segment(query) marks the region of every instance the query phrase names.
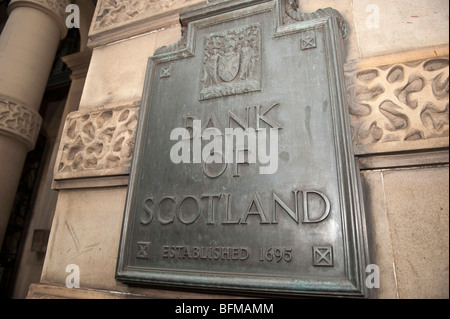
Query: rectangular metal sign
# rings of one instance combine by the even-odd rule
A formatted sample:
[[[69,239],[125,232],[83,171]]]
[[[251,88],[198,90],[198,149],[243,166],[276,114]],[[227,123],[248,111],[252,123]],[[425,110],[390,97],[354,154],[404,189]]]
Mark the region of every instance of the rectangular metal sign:
[[[139,124],[117,268],[117,280],[164,286],[270,294],[365,296],[364,277],[366,259],[365,227],[360,196],[359,173],[353,158],[343,76],[343,38],[346,34],[345,23],[337,11],[328,8],[307,15],[295,9],[293,1],[218,1],[181,13],[184,35],[178,43],[158,50],[150,60]]]

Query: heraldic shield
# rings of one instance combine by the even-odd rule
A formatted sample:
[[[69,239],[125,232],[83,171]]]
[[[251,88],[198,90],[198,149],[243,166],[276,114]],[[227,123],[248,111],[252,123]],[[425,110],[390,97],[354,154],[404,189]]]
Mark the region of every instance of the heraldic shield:
[[[201,81],[201,85],[200,100],[204,100],[232,95],[257,91],[261,91],[261,55],[260,24],[252,24],[222,32],[210,34],[205,40],[204,45],[204,54]]]
[[[231,52],[219,58],[218,72],[219,76],[222,80],[226,82],[230,82],[234,80],[238,74],[240,69],[240,54],[235,52]]]

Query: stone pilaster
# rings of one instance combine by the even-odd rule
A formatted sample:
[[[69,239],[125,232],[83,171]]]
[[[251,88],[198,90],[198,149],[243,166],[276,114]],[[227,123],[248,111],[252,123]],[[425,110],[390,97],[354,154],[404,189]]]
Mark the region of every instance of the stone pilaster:
[[[0,37],[0,155],[0,178],[2,182],[0,186],[0,248],[2,243],[14,198],[27,152],[33,149],[38,136],[42,120],[39,115],[39,109],[57,49],[60,40],[66,36],[67,31],[65,25],[65,7],[71,2],[67,0],[61,1],[51,0],[13,0],[8,9],[9,17]]]
[[[61,32],[61,39],[64,39],[67,33],[67,29],[65,23],[66,11],[66,7],[72,2],[69,0],[12,0],[8,8],[8,12],[12,12],[15,8],[20,7],[28,7],[37,9],[42,11],[49,15],[57,22]]]

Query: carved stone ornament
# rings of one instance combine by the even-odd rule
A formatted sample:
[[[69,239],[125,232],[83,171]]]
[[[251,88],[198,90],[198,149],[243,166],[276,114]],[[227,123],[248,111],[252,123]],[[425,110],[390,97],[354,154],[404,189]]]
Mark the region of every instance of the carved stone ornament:
[[[55,180],[99,176],[128,174],[134,147],[134,139],[137,122],[137,107],[120,107],[112,109],[98,109],[75,112],[70,114],[67,119],[56,163],[55,172]]]
[[[27,145],[28,150],[34,149],[42,122],[42,119],[38,113],[19,103],[14,102],[3,96],[0,96],[0,134],[6,134],[18,139]]]
[[[385,145],[390,142],[406,142],[437,139],[438,138],[449,138],[449,61],[448,56],[444,56],[414,61],[374,67],[369,67],[364,69],[347,67],[346,75],[349,99],[350,114],[352,119],[353,139],[355,146],[368,146]]]
[[[122,24],[128,21],[137,19],[141,16],[148,14],[155,15],[163,12],[182,7],[192,1],[186,0],[150,0],[146,1],[138,0],[100,0],[98,5],[99,7],[97,16],[95,17],[93,29],[96,30],[109,27],[118,24]]]
[[[185,8],[199,3],[206,2],[206,0],[148,0],[144,1],[138,0],[98,0],[92,23],[90,27],[88,45],[91,48],[104,45],[132,37],[167,28],[171,28],[179,23],[179,11]]]

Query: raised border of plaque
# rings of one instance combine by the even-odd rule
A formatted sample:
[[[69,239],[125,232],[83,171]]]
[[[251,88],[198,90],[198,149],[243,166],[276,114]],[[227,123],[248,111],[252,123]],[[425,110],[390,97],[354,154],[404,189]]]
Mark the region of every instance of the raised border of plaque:
[[[346,100],[343,69],[344,51],[342,36],[346,34],[346,27],[340,14],[332,9],[324,9],[311,14],[292,14],[292,1],[278,0],[248,0],[242,1],[227,0],[194,7],[181,13],[180,18],[184,34],[180,41],[170,46],[158,49],[149,61],[137,134],[135,155],[133,160],[116,272],[116,279],[129,284],[144,284],[156,287],[170,287],[207,290],[211,292],[227,291],[242,294],[258,294],[300,296],[332,296],[369,297],[370,293],[365,286],[365,268],[368,263],[368,251],[364,212],[358,165],[354,158]],[[153,81],[163,81],[178,70],[172,62],[193,57],[197,54],[203,55],[203,66],[201,70],[198,97],[199,101],[213,100],[228,97],[232,95],[253,94],[264,89],[264,83],[261,79],[261,73],[265,71],[260,58],[261,54],[259,24],[251,23],[235,28],[226,28],[222,31],[212,33],[205,40],[205,51],[199,52],[195,46],[198,30],[238,19],[269,12],[273,15],[275,28],[272,33],[274,39],[297,34],[301,35],[297,46],[299,51],[312,52],[318,45],[320,40],[315,37],[316,32],[323,32],[324,40],[320,42],[325,53],[328,72],[328,81],[330,94],[340,202],[339,212],[342,225],[342,248],[344,252],[345,276],[329,278],[325,276],[292,278],[278,274],[273,274],[219,272],[204,270],[184,270],[159,267],[144,267],[129,265],[129,260],[134,258],[144,261],[151,257],[151,244],[148,239],[131,240],[134,215],[138,205],[135,198],[139,185],[140,173],[143,169],[143,151],[148,143],[145,138],[152,112],[151,98]],[[307,248],[311,267],[319,273],[335,266],[336,247],[327,242],[320,241]],[[182,220],[181,207],[185,201],[195,202],[197,198],[186,196],[177,205],[174,197],[166,196],[160,203],[165,200],[167,205],[175,205],[180,213],[178,217],[183,224],[188,225],[192,220]],[[234,246],[226,253],[244,261],[247,256],[246,248]],[[238,36],[244,31],[252,38],[247,42],[236,42],[227,36]],[[287,248],[280,252],[281,260],[290,261],[291,253]],[[258,197],[255,192],[250,205],[260,206]],[[162,254],[169,256],[173,250],[167,246]],[[298,192],[294,196],[303,195],[307,202],[308,192]],[[266,258],[269,252],[261,249],[261,258]],[[214,205],[214,195],[210,195],[209,205]],[[329,209],[328,199],[323,195],[325,206]],[[152,222],[150,217],[140,223]],[[267,112],[278,105],[274,104]],[[199,250],[190,255],[203,252]]]

